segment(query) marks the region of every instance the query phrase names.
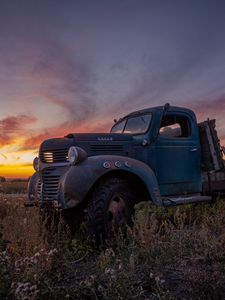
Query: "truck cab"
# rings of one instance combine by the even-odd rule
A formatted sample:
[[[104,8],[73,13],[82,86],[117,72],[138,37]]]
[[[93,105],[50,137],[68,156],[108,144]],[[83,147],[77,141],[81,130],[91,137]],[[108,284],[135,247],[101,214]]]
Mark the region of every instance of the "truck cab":
[[[214,195],[225,191],[224,161],[222,152],[215,128],[215,120],[208,120],[198,124],[194,112],[186,108],[167,105],[142,110],[131,113],[122,118],[113,125],[110,133],[80,134],[71,133],[62,138],[45,140],[39,148],[39,157],[34,159],[34,167],[36,171],[29,181],[28,194],[29,200],[26,204],[27,206],[38,205],[43,209],[58,209],[65,214],[72,214],[72,220],[76,218],[74,212],[87,211],[91,231],[106,237],[112,230],[130,222],[134,204],[140,201],[151,201],[154,205],[163,206],[210,201]]]
[[[134,149],[135,153],[134,155],[135,159],[142,161],[152,168],[157,178],[161,195],[170,195],[196,193],[201,192],[201,165],[199,131],[195,115],[191,110],[175,107],[168,109],[157,108],[150,110],[146,110],[129,115],[120,121],[112,127],[111,132],[124,133],[132,133],[134,138],[137,142]]]

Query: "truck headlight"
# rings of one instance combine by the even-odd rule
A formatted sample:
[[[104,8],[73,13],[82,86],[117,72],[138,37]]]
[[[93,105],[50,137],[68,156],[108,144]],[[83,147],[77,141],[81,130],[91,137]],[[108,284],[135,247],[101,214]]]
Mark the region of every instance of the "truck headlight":
[[[69,148],[68,155],[68,159],[71,165],[75,165],[78,159],[78,152],[76,147],[73,146]]]
[[[73,165],[74,165],[86,159],[87,158],[87,154],[86,151],[79,147],[77,147],[73,146],[69,148],[68,155],[68,160],[72,166]]]
[[[39,158],[37,157],[35,157],[33,161],[33,167],[35,171],[39,171]]]

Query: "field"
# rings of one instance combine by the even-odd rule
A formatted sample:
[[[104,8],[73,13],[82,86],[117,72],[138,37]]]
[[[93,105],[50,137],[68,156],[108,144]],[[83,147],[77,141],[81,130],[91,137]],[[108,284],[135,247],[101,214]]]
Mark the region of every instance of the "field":
[[[0,193],[3,194],[19,194],[26,193],[27,187],[28,182],[26,180],[16,181],[17,180],[13,181],[0,182]]]
[[[24,194],[16,195],[12,191],[12,195],[1,193],[0,200],[0,299],[124,299],[225,299],[225,202],[221,199],[213,204],[205,204],[179,207],[171,209],[157,209],[142,203],[136,209],[134,229],[129,229],[126,237],[120,235],[117,240],[98,249],[87,235],[85,224],[82,224],[77,234],[72,236],[61,221],[57,232],[52,230],[52,232],[47,231],[41,219],[37,208],[23,208],[23,202],[26,196]],[[21,182],[21,190],[17,187],[17,193],[25,191]]]

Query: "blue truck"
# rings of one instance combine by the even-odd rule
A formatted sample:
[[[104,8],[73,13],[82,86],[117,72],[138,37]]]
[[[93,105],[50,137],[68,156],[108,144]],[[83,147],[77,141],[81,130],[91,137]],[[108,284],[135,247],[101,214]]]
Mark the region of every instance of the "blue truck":
[[[134,205],[142,201],[151,201],[154,205],[165,207],[183,204],[214,201],[217,196],[225,193],[225,166],[223,158],[224,152],[220,144],[215,127],[215,120],[207,120],[198,124],[193,110],[185,108],[166,105],[133,112],[115,122],[109,133],[89,133],[81,134],[71,133],[64,137],[45,140],[40,146],[39,155],[33,162],[35,172],[29,181],[28,190],[28,200],[24,205],[29,206],[38,205],[42,211],[48,212],[59,211],[71,226],[84,218],[88,221],[91,234],[107,238],[125,226],[131,224]]]

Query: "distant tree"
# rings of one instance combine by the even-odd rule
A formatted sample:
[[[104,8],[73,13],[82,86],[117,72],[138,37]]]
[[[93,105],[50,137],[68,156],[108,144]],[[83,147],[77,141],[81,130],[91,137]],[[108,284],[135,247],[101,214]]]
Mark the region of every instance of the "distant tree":
[[[0,182],[6,182],[6,178],[2,176],[0,176]]]

